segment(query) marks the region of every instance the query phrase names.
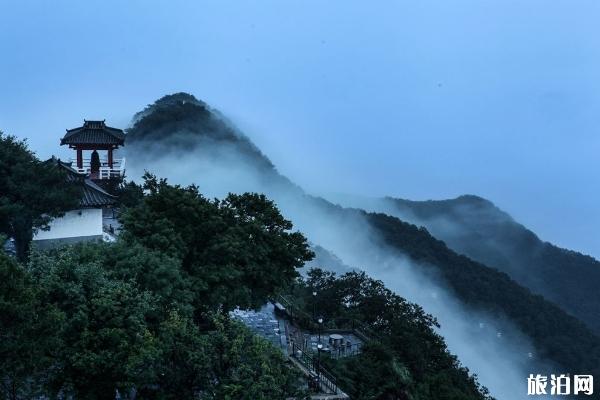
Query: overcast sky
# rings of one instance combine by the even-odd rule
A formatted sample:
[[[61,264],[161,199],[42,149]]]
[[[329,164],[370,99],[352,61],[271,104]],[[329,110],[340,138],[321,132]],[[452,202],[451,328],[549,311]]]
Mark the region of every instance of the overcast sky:
[[[126,127],[134,113],[164,94],[187,90],[225,113],[255,141],[283,173],[313,193],[332,192],[436,200],[470,192],[490,199],[545,239],[600,258],[600,156],[600,0],[544,0],[282,1],[52,1],[0,0],[0,130],[27,138],[41,157],[66,153],[57,144],[65,129],[80,125],[83,119],[104,118],[113,126]]]

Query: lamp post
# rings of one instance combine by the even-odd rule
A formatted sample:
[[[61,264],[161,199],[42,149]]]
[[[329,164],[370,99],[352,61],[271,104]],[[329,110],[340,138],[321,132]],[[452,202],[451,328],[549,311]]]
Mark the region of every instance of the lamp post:
[[[321,316],[318,320],[319,327],[318,330],[318,342],[320,345],[321,341],[321,331],[322,327],[323,319]]]
[[[320,389],[320,353],[323,347],[323,345],[319,343],[317,346],[318,355],[317,360],[317,366],[316,370],[317,376],[317,380],[319,387],[319,391]]]
[[[316,307],[316,300],[317,292],[315,291],[312,292],[313,300],[312,318],[313,322],[315,320],[315,316],[316,312],[315,313]]]

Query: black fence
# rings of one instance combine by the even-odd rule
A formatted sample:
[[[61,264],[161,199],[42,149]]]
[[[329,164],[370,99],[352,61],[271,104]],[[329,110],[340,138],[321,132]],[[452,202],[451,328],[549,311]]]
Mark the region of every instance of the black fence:
[[[322,367],[319,357],[314,357],[309,353],[302,349],[294,343],[292,343],[292,356],[296,359],[310,372],[315,375],[318,386],[326,388],[329,393],[334,394],[339,394],[339,389],[337,385],[337,379],[329,372]]]
[[[326,351],[322,351],[329,357],[335,359],[354,356],[360,354],[362,345],[359,342],[350,346],[342,345],[335,347],[328,347]]]
[[[348,330],[353,332],[358,337],[365,342],[372,341],[380,342],[382,340],[381,336],[370,327],[357,319],[343,318],[335,318],[328,322],[333,324],[337,329],[326,329],[327,332],[333,332],[337,330],[343,331]],[[299,326],[312,332],[316,332],[320,329],[319,325],[313,320],[312,316],[298,307],[290,300],[286,296],[278,295],[277,300],[283,308],[283,310],[278,310],[287,314],[291,320]]]
[[[316,322],[311,315],[295,305],[293,301],[282,295],[278,295],[274,302],[276,312],[284,314],[291,322],[290,330],[286,332],[292,356],[300,362],[308,370],[315,375],[315,386],[327,388],[332,394],[338,394],[337,378],[323,368],[320,364],[320,357],[327,357],[335,359],[357,355],[361,352],[363,344],[369,342],[382,342],[382,337],[369,326],[357,320],[350,318],[337,318],[327,321],[329,326],[334,326],[334,329],[325,329]],[[320,331],[324,333],[352,333],[363,343],[353,343],[349,346],[345,345],[329,346],[325,349],[315,351],[309,344],[302,330],[306,330],[313,333]]]

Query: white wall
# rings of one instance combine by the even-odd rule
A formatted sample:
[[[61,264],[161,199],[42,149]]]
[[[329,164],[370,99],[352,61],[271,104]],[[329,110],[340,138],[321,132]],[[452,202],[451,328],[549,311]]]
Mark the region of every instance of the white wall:
[[[39,230],[32,240],[41,240],[91,236],[102,235],[103,231],[102,222],[102,209],[91,208],[93,209],[84,209],[69,211],[62,217],[54,219],[49,225],[51,230],[45,231]]]

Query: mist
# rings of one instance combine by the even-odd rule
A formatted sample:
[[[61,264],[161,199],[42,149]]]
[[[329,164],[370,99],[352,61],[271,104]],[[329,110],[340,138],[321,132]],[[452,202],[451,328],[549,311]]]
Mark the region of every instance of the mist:
[[[363,270],[372,277],[383,281],[387,287],[406,299],[423,307],[426,312],[435,316],[441,325],[439,332],[445,339],[449,349],[498,400],[526,399],[528,374],[552,371],[552,365],[545,360],[538,359],[532,345],[509,321],[496,319],[468,308],[453,299],[453,295],[436,276],[424,274],[423,270],[402,255],[383,246],[358,210],[341,212],[342,208],[312,195],[308,195],[273,169],[264,169],[264,163],[259,163],[239,152],[235,147],[200,139],[196,146],[188,146],[186,150],[170,148],[163,143],[128,145],[128,176],[137,181],[146,168],[173,183],[184,185],[197,184],[204,196],[222,198],[230,192],[238,193],[248,191],[264,193],[275,202],[285,216],[294,223],[294,228],[304,233],[312,244],[321,246],[349,267]],[[327,269],[328,265],[321,265],[318,258],[312,264]],[[339,265],[332,265],[333,269],[340,273]]]
[[[346,207],[357,207],[374,212],[379,212],[394,216],[417,226],[421,226],[456,252],[505,273],[522,286],[543,297],[586,324],[597,335],[600,331],[600,324],[597,311],[600,297],[596,296],[596,283],[600,277],[600,264],[597,260],[579,253],[559,248],[540,239],[536,234],[520,224],[489,201],[475,196],[462,196],[452,200],[419,202],[389,198],[374,198],[358,196],[329,196]]]
[[[26,138],[43,159],[57,153],[58,141],[65,129],[81,125],[82,119],[107,119],[111,126],[125,127],[133,113],[163,93],[189,91],[230,114],[284,173],[311,193],[339,192],[416,199],[441,199],[471,193],[490,199],[548,241],[600,257],[600,209],[597,205],[600,138],[598,131],[600,52],[598,46],[600,3],[596,0],[573,0],[409,1],[356,2],[350,1],[267,1],[252,3],[169,1],[170,2],[35,0],[0,3],[0,92],[0,130]]]

